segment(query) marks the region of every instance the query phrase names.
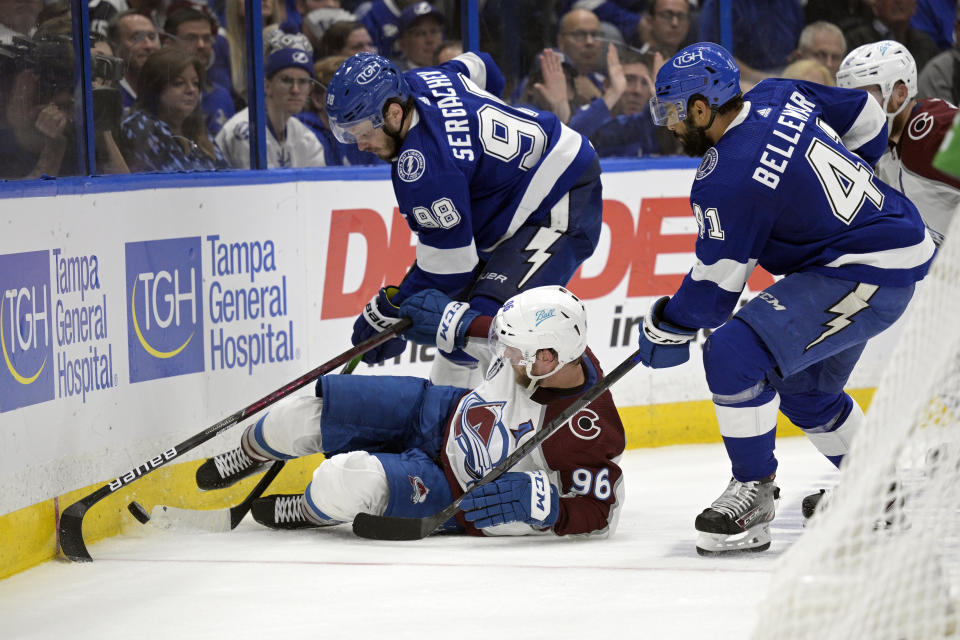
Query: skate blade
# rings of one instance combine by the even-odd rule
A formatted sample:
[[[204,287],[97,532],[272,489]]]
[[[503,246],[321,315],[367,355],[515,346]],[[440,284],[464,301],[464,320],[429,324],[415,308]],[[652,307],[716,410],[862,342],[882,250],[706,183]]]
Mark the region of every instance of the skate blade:
[[[742,533],[730,535],[699,532],[696,545],[697,553],[702,556],[710,556],[723,555],[747,552],[761,552],[766,550],[770,547],[771,541],[769,530],[769,523],[763,523]]]

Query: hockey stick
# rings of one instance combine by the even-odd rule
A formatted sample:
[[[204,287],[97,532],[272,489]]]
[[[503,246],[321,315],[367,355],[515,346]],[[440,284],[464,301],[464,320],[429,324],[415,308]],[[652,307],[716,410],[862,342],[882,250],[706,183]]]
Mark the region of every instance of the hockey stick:
[[[128,510],[139,521],[144,524],[151,523],[156,527],[166,530],[176,530],[180,529],[210,532],[225,532],[235,529],[250,510],[254,501],[262,495],[286,463],[283,459],[273,462],[265,474],[244,499],[233,507],[211,510],[186,509],[159,504],[154,506],[149,513],[136,501],[131,501],[128,505]],[[357,356],[343,367],[339,374],[344,375],[351,374],[361,360],[361,356]]]
[[[82,523],[87,511],[94,505],[111,494],[182,455],[264,408],[287,396],[323,375],[350,361],[408,329],[413,324],[409,318],[404,318],[388,329],[359,344],[281,387],[166,451],[148,460],[69,506],[62,512],[58,528],[58,540],[64,556],[75,562],[92,560],[83,539]]]
[[[165,505],[155,505],[149,514],[135,501],[128,504],[128,510],[140,521],[145,524],[149,522],[158,528],[168,530],[188,530],[210,532],[226,532],[236,528],[249,511],[254,501],[259,498],[284,466],[285,461],[280,460],[273,463],[247,497],[233,507],[213,510],[199,510],[178,508]]]
[[[493,482],[562,426],[573,416],[597,398],[619,380],[637,364],[641,353],[637,350],[600,381],[595,384],[559,415],[500,463],[494,467],[482,478],[462,495],[438,513],[422,518],[408,518],[358,513],[353,522],[353,530],[356,535],[365,538],[380,540],[417,540],[426,537],[457,513],[459,505],[467,493],[479,487]]]

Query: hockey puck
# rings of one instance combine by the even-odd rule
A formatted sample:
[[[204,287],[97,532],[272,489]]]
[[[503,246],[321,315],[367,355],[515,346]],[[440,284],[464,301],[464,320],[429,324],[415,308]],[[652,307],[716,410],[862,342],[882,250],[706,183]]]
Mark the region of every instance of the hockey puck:
[[[143,524],[147,524],[151,518],[149,514],[137,501],[132,501],[127,505],[128,510],[137,520]]]

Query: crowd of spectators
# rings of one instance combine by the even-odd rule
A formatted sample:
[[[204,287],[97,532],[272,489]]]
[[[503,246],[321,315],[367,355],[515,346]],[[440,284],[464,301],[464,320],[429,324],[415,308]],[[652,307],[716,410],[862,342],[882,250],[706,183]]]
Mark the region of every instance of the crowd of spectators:
[[[248,65],[245,0],[90,0],[89,7],[96,159],[98,173],[191,171],[249,167]],[[724,32],[717,0],[486,0],[479,2],[481,47],[493,54],[508,78],[503,100],[552,111],[571,127],[588,136],[602,157],[647,157],[678,154],[678,143],[662,128],[654,127],[647,107],[658,68],[684,45],[705,40],[719,42]],[[382,163],[377,157],[340,143],[330,134],[323,106],[327,83],[340,63],[355,52],[375,52],[393,59],[404,71],[439,64],[462,52],[460,0],[261,0],[267,157],[269,167],[333,166]],[[960,97],[960,72],[956,0],[731,0],[731,50],[741,67],[744,90],[768,77],[789,77],[833,85],[840,62],[854,46],[890,38],[906,46],[918,64],[920,97],[938,97],[955,103]],[[72,174],[78,167],[72,19],[68,0],[0,0],[0,180]]]

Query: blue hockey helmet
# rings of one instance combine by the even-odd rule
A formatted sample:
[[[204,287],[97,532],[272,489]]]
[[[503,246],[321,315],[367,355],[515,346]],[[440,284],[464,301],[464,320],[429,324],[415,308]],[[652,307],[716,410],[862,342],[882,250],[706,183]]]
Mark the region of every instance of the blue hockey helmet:
[[[325,104],[331,130],[339,141],[350,144],[356,143],[357,137],[383,125],[383,107],[393,97],[405,103],[412,92],[401,71],[388,59],[374,53],[360,52],[344,61],[334,74],[327,89]]]
[[[650,108],[654,123],[658,125],[671,125],[685,119],[689,99],[695,95],[702,95],[714,109],[740,94],[740,71],[732,55],[720,45],[707,42],[691,44],[681,50],[663,65],[657,74],[655,85],[655,96],[650,99]]]

